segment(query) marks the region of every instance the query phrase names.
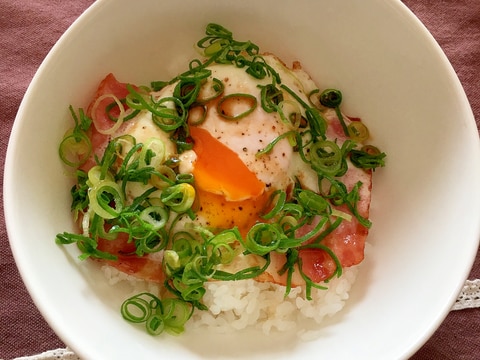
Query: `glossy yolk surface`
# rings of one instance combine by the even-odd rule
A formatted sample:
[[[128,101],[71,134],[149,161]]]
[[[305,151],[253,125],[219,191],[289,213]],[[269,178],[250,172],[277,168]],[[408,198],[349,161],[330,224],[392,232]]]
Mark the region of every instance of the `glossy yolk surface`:
[[[249,170],[236,153],[218,141],[206,130],[196,127],[190,127],[190,133],[194,141],[193,149],[197,156],[193,170],[200,207],[199,214],[207,220],[207,225],[216,228],[231,228],[236,225],[242,234],[246,233],[253,224],[258,220],[258,216],[263,208],[268,197],[265,191],[265,184],[257,178],[255,174]]]
[[[197,214],[203,217],[206,221],[207,226],[217,229],[225,229],[237,227],[242,235],[245,236],[253,225],[260,220],[259,215],[262,211],[268,198],[266,192],[256,198],[239,201],[227,201],[224,196],[205,191],[197,188],[197,194],[200,205],[200,208]]]
[[[227,200],[232,201],[239,201],[247,199],[256,198],[264,192],[265,184],[257,179],[256,175],[248,169],[240,159],[237,154],[221,143],[216,139],[206,130],[196,127],[190,127],[191,136],[194,140],[194,145],[193,149],[197,156],[194,166],[193,174],[194,174],[197,187],[209,192],[224,195]]]

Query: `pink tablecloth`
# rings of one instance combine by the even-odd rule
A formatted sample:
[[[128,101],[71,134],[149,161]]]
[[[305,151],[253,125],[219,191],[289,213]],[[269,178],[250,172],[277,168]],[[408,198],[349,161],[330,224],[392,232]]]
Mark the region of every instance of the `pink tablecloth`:
[[[77,17],[94,1],[91,0],[0,0],[0,150],[2,177],[3,183],[3,166],[8,139],[17,109],[24,93],[36,70],[45,56],[58,38]],[[478,125],[480,118],[480,0],[404,0],[405,4],[420,18],[440,44],[452,63],[464,87],[473,109]],[[49,327],[35,307],[22,282],[15,265],[8,243],[2,206],[0,217],[0,358],[7,360],[22,356],[35,354],[65,346]],[[412,359],[480,359],[480,309],[469,309],[451,312],[435,334],[418,352]],[[478,255],[469,279],[480,278],[480,257]],[[3,192],[1,201],[3,205]]]

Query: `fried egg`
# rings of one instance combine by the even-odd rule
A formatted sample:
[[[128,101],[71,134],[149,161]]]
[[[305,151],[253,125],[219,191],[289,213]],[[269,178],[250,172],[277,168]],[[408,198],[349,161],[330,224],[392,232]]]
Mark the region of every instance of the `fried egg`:
[[[249,94],[255,96],[258,104],[252,112],[237,120],[226,119],[219,112],[217,99],[210,101],[207,105],[205,120],[197,126],[189,126],[194,143],[193,149],[180,157],[184,160],[180,168],[180,172],[190,172],[194,174],[200,207],[197,212],[197,218],[202,224],[216,228],[231,228],[236,225],[242,234],[246,233],[259,218],[259,214],[264,210],[270,194],[277,189],[288,190],[292,188],[296,178],[302,180],[304,186],[318,191],[317,176],[300,158],[286,138],[279,141],[268,154],[256,155],[278,137],[293,129],[292,124],[284,122],[276,112],[267,113],[261,106],[261,88],[257,85],[266,85],[271,79],[259,80],[252,77],[242,69],[234,66],[217,64],[210,67],[211,73],[210,80],[216,78],[224,83],[223,97],[235,94]],[[293,71],[288,69],[274,56],[266,56],[266,61],[278,72],[285,83],[306,99],[305,87]],[[242,105],[233,104],[229,112],[243,112]]]
[[[318,192],[318,183],[316,174],[300,157],[286,138],[279,140],[269,153],[258,156],[257,153],[262,150],[280,136],[293,129],[292,124],[283,120],[277,112],[266,112],[261,105],[261,87],[271,83],[271,78],[256,79],[242,69],[230,64],[215,64],[208,67],[212,74],[207,81],[220,80],[224,85],[222,97],[246,94],[254,96],[257,104],[251,113],[236,120],[228,119],[219,112],[218,105],[219,97],[205,103],[206,110],[205,117],[201,123],[189,126],[190,135],[193,141],[193,148],[180,154],[179,172],[183,174],[194,174],[197,202],[195,223],[217,229],[227,229],[236,226],[243,235],[257,222],[272,192],[278,189],[290,191],[295,181],[300,181],[303,187]],[[308,75],[297,65],[290,70],[274,55],[265,55],[264,59],[280,76],[282,82],[296,93],[303,101],[308,102],[307,93],[316,87]],[[142,112],[123,132],[134,136],[139,143],[153,137],[161,139],[166,143],[166,157],[175,153],[175,146],[167,134],[155,125],[151,120],[151,112]],[[152,94],[157,99],[173,96],[175,84],[170,84],[160,91]],[[244,111],[245,104],[240,101],[228,103],[228,111],[234,114]],[[128,189],[131,197],[139,196],[142,191],[140,185],[136,190],[134,185]],[[293,103],[293,98],[284,91],[284,99]],[[298,106],[298,111],[305,115],[302,107]],[[200,92],[199,97],[208,97]],[[202,89],[205,93],[209,89]]]

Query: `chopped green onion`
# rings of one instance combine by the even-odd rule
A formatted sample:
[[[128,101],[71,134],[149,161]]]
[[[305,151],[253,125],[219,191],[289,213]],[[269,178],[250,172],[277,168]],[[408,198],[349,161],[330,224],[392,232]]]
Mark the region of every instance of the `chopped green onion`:
[[[114,149],[115,147],[115,155],[121,159],[125,159],[126,155],[132,150],[132,148],[136,146],[136,138],[131,135],[128,134],[117,137],[114,141],[115,143]]]
[[[370,146],[362,148],[361,150],[351,150],[350,155],[350,159],[353,165],[359,168],[368,169],[374,169],[378,167],[382,167],[386,165],[384,159],[386,157],[386,153],[380,152],[377,148]]]
[[[302,115],[298,103],[290,100],[286,100],[280,102],[278,106],[278,112],[284,123],[291,125],[294,129],[298,129],[300,127],[302,119]]]
[[[321,214],[325,212],[329,207],[329,205],[325,198],[311,190],[302,189],[297,192],[297,198],[300,204],[308,211],[312,214]]]
[[[305,110],[307,120],[312,132],[312,136],[316,138],[318,137],[324,139],[326,138],[327,123],[325,119],[321,114],[317,108],[310,107]]]
[[[72,106],[70,106],[69,109],[71,115],[76,125],[65,134],[59,147],[59,155],[61,159],[66,165],[77,168],[84,164],[88,159],[92,152],[92,144],[86,133],[92,121],[87,117],[82,109],[79,109],[79,115],[76,114]]]
[[[144,144],[139,155],[139,166],[141,167],[150,166],[156,169],[164,163],[165,157],[165,145],[163,141],[157,138],[149,138]]]
[[[92,120],[95,127],[98,132],[105,135],[111,135],[115,133],[119,129],[123,123],[125,119],[126,113],[124,106],[120,100],[116,96],[112,94],[104,94],[96,99],[92,107],[91,113],[92,115]],[[99,123],[97,117],[97,108],[99,107],[103,100],[111,98],[117,106],[119,110],[119,115],[116,121],[112,121],[113,125],[109,128],[103,128]]]
[[[188,124],[193,126],[202,124],[205,120],[207,113],[208,108],[204,105],[199,104],[195,104],[190,107],[188,114]]]
[[[211,81],[208,80],[204,83],[196,100],[197,103],[204,104],[215,99],[223,94],[224,89],[225,85],[222,81],[214,77]]]
[[[175,335],[181,334],[184,330],[184,325],[190,318],[192,314],[192,309],[184,302],[178,299],[167,298],[163,300],[164,317],[164,321],[166,328],[165,330],[169,333]]]
[[[59,154],[62,161],[67,165],[72,167],[77,168],[82,165],[87,161],[90,156],[92,152],[92,146],[90,140],[85,133],[71,130],[63,139],[59,147]]]
[[[277,249],[280,243],[281,239],[281,234],[278,229],[274,224],[262,223],[254,224],[247,234],[246,238],[243,243],[245,247],[249,252],[262,256],[268,254],[268,253]]]
[[[339,107],[342,101],[342,92],[336,89],[325,89],[320,95],[320,103],[324,106],[330,108],[335,108]]]
[[[312,168],[316,171],[320,172],[321,174],[325,174],[333,176],[337,175],[342,168],[343,156],[342,151],[335,142],[328,140],[324,140],[313,143],[310,149],[310,159]]]
[[[340,105],[342,101],[342,94],[340,90],[334,89],[325,89],[320,95],[320,102],[323,106],[334,109],[339,120],[345,135],[349,137],[349,132],[348,130],[342,114],[340,110]]]
[[[225,96],[221,98],[217,105],[217,113],[224,118],[228,120],[238,120],[248,115],[254,111],[257,104],[257,100],[255,96],[248,94],[235,93]]]
[[[312,107],[308,104],[298,95],[291,89],[285,85],[282,84],[281,87],[289,93],[298,103],[304,107],[307,120],[312,132],[314,138],[320,137],[325,140],[325,136],[327,125],[326,121],[321,114],[318,109]]]
[[[256,154],[256,157],[258,157],[262,155],[267,154],[272,151],[274,146],[280,141],[285,138],[289,139],[297,133],[294,131],[290,131],[280,135],[277,137],[263,149],[258,151]]]
[[[82,253],[79,257],[80,260],[84,260],[90,257],[101,259],[110,260],[115,260],[118,258],[110,253],[101,251],[97,249],[97,242],[93,239],[84,235],[74,234],[64,232],[61,234],[57,234],[56,239],[56,243],[61,245],[76,243],[77,246]]]
[[[106,106],[105,111],[107,115],[110,120],[115,122],[119,119],[113,115],[111,113],[114,108],[117,107],[117,104],[114,100],[113,102]],[[132,110],[134,111],[130,111],[128,115],[126,113],[124,119],[123,117],[123,121],[127,121],[132,119],[136,117],[139,113],[140,111],[137,109]],[[126,99],[120,99],[121,104],[126,104]]]
[[[215,42],[214,42],[204,49],[204,54],[206,57],[210,57],[218,53],[224,49],[229,43],[227,40],[219,40]]]
[[[361,182],[357,182],[353,188],[347,195],[345,199],[345,203],[354,216],[355,216],[361,225],[367,228],[370,228],[372,224],[370,220],[363,217],[358,213],[357,205],[360,198],[359,190],[362,184]]]
[[[341,265],[334,252],[323,244],[323,240],[344,221],[351,221],[354,215],[362,226],[369,227],[371,222],[360,215],[357,207],[360,200],[360,181],[349,192],[341,179],[348,169],[347,158],[355,166],[370,170],[383,165],[385,154],[369,144],[357,150],[358,144],[368,140],[368,129],[359,121],[349,121],[348,128],[340,109],[343,94],[336,89],[314,90],[307,95],[299,88],[291,89],[282,83],[279,75],[259,53],[259,47],[251,42],[234,40],[230,31],[214,23],[207,25],[205,37],[196,43],[208,59],[194,59],[188,65],[188,70],[168,81],[153,81],[150,88],[127,85],[128,95],[122,100],[109,93],[97,99],[92,108],[92,121],[80,109],[78,115],[69,107],[76,125],[64,136],[59,148],[60,157],[65,164],[77,168],[90,159],[92,150],[87,131],[93,123],[101,134],[114,135],[123,123],[141,112],[150,113],[154,124],[164,131],[176,147],[176,154],[168,158],[164,142],[155,137],[139,144],[132,135],[118,136],[108,143],[101,159],[93,157],[97,164],[87,173],[76,169],[77,182],[71,190],[75,218],[82,214],[82,235],[65,233],[56,235],[57,244],[76,244],[81,252],[80,259],[95,258],[117,260],[117,256],[98,250],[97,239],[114,240],[122,234],[136,247],[128,254],[139,257],[163,250],[164,287],[174,298],[160,299],[153,294],[143,293],[126,300],[122,305],[122,314],[128,321],[145,324],[147,331],[154,336],[165,332],[176,335],[181,333],[194,308],[204,310],[203,297],[206,291],[205,282],[213,280],[233,281],[259,277],[270,265],[272,251],[285,254],[285,263],[278,273],[287,275],[286,295],[292,287],[292,277],[297,268],[306,284],[306,297],[311,298],[311,288],[325,288],[323,284],[314,283],[303,271],[300,250],[313,248],[325,251],[335,261],[336,269],[332,277],[341,275]],[[194,147],[189,127],[203,123],[213,103],[219,116],[227,120],[238,121],[252,113],[257,107],[257,96],[239,93],[224,95],[225,84],[213,76],[209,66],[216,63],[234,65],[256,79],[264,79],[258,87],[263,110],[281,120],[286,130],[257,153],[257,157],[267,154],[283,139],[287,139],[294,152],[318,174],[319,193],[303,188],[298,179],[292,189],[273,191],[261,217],[243,239],[237,227],[221,231],[183,221],[186,217],[195,218],[196,204],[195,180],[192,174],[178,173],[179,154]],[[328,123],[324,117],[325,107],[334,108],[348,140],[330,141],[326,139]],[[261,265],[247,267],[232,273],[223,270],[238,254],[261,260]],[[162,97],[160,90],[171,86],[172,96]],[[98,128],[103,122],[103,115],[113,123],[107,128]],[[106,103],[105,113],[97,120],[97,110]],[[298,230],[308,225],[308,233],[299,236]],[[143,191],[140,196],[135,195],[137,187]]]
[[[88,195],[89,195],[90,205],[95,213],[106,219],[112,219],[118,217],[123,209],[124,203],[122,192],[119,185],[113,181],[105,180],[101,180],[91,188]]]
[[[125,103],[129,108],[137,110],[144,110],[145,108],[145,103],[149,102],[150,100],[150,95],[148,91],[144,91],[147,89],[140,88],[134,89],[133,85],[128,85],[127,88],[130,92],[127,95],[125,99]]]
[[[147,98],[143,95],[134,89],[131,85],[127,84],[126,86],[129,93],[129,98],[132,103],[136,103],[138,108],[144,109],[150,111],[152,114],[152,119],[156,125],[160,127],[163,130],[168,132],[176,129],[184,124],[185,122],[187,112],[184,105],[180,99],[175,97],[165,97],[155,101],[151,97]]]
[[[89,201],[88,197],[88,193],[89,185],[87,184],[88,176],[83,170],[77,170],[75,173],[76,179],[76,183],[72,187],[70,191],[72,199],[71,208],[73,212],[74,216],[74,220],[77,221],[79,213],[83,212],[88,206]]]
[[[186,183],[193,184],[194,182],[194,178],[193,174],[187,173],[181,174],[183,173],[178,173],[180,174],[176,174],[176,181],[179,183]]]
[[[155,124],[163,130],[167,132],[174,130],[178,128],[184,124],[186,120],[187,112],[181,100],[175,97],[166,97],[160,99],[154,103],[153,111],[149,109],[152,113],[152,119]]]
[[[163,228],[163,227],[157,230],[151,229],[146,229],[144,223],[140,227],[139,232],[134,234],[137,239],[135,241],[136,250],[135,253],[140,257],[146,254],[154,253],[159,251],[165,249],[168,243],[168,238]],[[143,232],[146,235],[142,235]]]
[[[161,165],[155,169],[155,170],[152,174],[150,181],[152,185],[159,189],[163,189],[167,187],[175,184],[176,178],[176,174],[174,170],[170,167],[166,165]]]
[[[251,267],[240,270],[235,273],[229,273],[224,271],[218,270],[213,274],[212,279],[216,280],[231,281],[250,279],[255,278],[264,273],[269,266],[271,262],[270,255],[266,254],[264,258],[265,262],[262,267],[256,266]],[[250,255],[245,255],[248,256]]]
[[[179,81],[175,87],[173,92],[173,96],[179,99],[183,104],[186,109],[195,102],[200,91],[201,86],[201,82],[196,79],[184,79]]]
[[[353,121],[347,127],[350,138],[354,141],[358,142],[362,142],[366,141],[369,137],[369,133],[368,129],[362,122],[358,121]]]
[[[195,197],[195,188],[191,185],[187,183],[181,183],[169,187],[163,190],[161,195],[161,199],[164,204],[169,207],[174,211],[178,213],[183,213],[190,209],[193,204]]]
[[[285,191],[281,190],[275,190],[270,197],[270,201],[272,204],[275,199],[275,203],[273,207],[268,213],[263,215],[262,218],[266,220],[272,219],[274,217],[282,210],[285,204],[287,195]]]
[[[264,86],[258,85],[261,89],[261,105],[264,110],[268,113],[272,112],[277,111],[279,103],[283,102],[283,95],[282,91],[277,88],[274,84],[268,84]]]
[[[147,300],[141,297],[144,294],[138,294],[131,298],[130,298],[123,302],[121,310],[124,318],[129,321],[134,323],[138,323],[145,322],[151,315],[152,307],[156,308],[161,301],[152,295],[150,296],[154,297],[155,305],[152,304],[152,299]]]
[[[331,215],[342,219],[350,222],[353,216],[343,211],[337,210],[339,209],[332,208],[331,213]]]
[[[165,332],[172,334],[181,334],[184,330],[184,324],[188,321],[192,314],[191,307],[183,301],[169,298],[161,300],[156,296],[146,291],[125,300],[121,306],[121,313],[124,319],[133,323],[145,323],[146,329],[148,333],[155,336]]]
[[[146,321],[146,328],[148,333],[153,336],[161,334],[164,330],[165,329],[165,325],[164,320],[162,316],[157,314],[152,314]]]
[[[165,226],[167,221],[169,217],[168,213],[166,209],[160,206],[151,206],[144,209],[140,214],[140,219],[147,223],[151,226],[153,231],[157,231]]]

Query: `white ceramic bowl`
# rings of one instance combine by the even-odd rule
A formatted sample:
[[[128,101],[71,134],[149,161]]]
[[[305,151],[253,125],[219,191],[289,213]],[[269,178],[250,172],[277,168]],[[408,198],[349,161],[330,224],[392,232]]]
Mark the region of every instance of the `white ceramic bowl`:
[[[7,156],[4,187],[6,220],[13,252],[24,280],[36,304],[57,334],[84,359],[215,358],[255,359],[260,358],[287,359],[395,359],[408,357],[424,343],[446,316],[470,270],[478,244],[480,203],[480,165],[479,140],[472,113],[462,88],[448,61],[430,34],[400,1],[370,0],[319,1],[299,0],[279,1],[151,0],[100,0],[84,13],[56,44],[38,71],[25,96],[14,125]],[[91,263],[79,263],[74,247],[58,247],[54,241],[56,233],[72,229],[68,180],[64,175],[57,153],[58,142],[69,125],[68,105],[85,106],[100,80],[111,71],[121,80],[141,84],[172,77],[196,54],[191,45],[202,36],[207,22],[217,22],[232,30],[238,39],[252,39],[262,50],[275,53],[287,62],[298,59],[321,87],[336,87],[344,92],[345,111],[362,117],[375,136],[374,142],[388,154],[388,165],[375,174],[371,217],[374,223],[369,240],[373,246],[357,280],[346,308],[322,327],[321,339],[304,343],[286,335],[260,336],[250,331],[228,336],[188,332],[180,337],[151,337],[123,321],[118,310],[122,299],[116,291],[112,291]]]

